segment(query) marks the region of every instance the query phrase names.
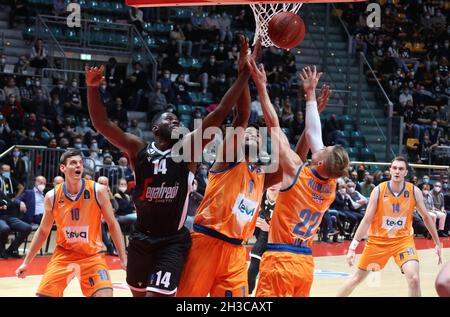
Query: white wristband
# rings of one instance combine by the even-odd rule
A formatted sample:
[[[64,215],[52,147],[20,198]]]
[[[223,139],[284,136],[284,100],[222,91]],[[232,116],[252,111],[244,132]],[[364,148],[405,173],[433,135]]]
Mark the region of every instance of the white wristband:
[[[359,241],[355,239],[353,239],[349,247],[349,249],[354,251],[357,247],[359,243]]]
[[[306,103],[306,107],[310,106],[317,107],[317,101],[313,100],[308,101]]]

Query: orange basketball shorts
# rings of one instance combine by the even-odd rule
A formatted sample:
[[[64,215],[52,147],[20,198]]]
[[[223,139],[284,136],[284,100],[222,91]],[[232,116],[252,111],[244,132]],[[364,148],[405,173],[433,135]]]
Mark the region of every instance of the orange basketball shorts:
[[[256,293],[256,297],[309,297],[311,286],[313,281],[314,267],[314,261],[309,248],[288,246],[295,252],[283,251],[271,251],[269,243],[268,250],[263,255],[260,266],[260,276]]]
[[[246,248],[242,245],[235,245],[217,238],[206,235],[202,233],[193,232],[191,235],[192,239],[192,245],[185,264],[179,285],[177,297],[206,297],[209,293],[211,297],[243,297],[247,296],[248,284],[247,275]]]
[[[107,265],[103,254],[85,255],[68,251],[60,247],[57,247],[48,265],[38,288],[37,293],[39,295],[55,297],[62,297],[65,289],[73,278],[78,278],[80,283],[81,289],[84,295],[89,297],[99,290],[109,288],[113,289]]]
[[[365,246],[357,267],[363,270],[370,271],[378,271],[383,269],[391,257],[393,257],[400,270],[404,264],[409,261],[419,261],[413,238],[411,235],[406,237],[396,238],[385,238],[369,237],[368,241]]]

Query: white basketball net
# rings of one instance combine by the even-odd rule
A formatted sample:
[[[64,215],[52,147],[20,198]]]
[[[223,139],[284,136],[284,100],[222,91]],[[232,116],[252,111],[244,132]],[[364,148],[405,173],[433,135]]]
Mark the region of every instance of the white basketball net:
[[[257,37],[260,37],[262,45],[266,47],[271,46],[276,46],[271,40],[268,34],[268,28],[269,22],[273,16],[280,12],[291,12],[296,14],[299,10],[303,3],[278,3],[274,4],[250,4],[254,14],[256,26],[255,36],[254,38],[253,45],[255,45]]]

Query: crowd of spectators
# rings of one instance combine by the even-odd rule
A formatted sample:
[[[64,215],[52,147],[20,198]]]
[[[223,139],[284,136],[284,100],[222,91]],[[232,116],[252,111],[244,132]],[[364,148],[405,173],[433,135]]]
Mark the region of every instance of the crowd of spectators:
[[[411,162],[428,162],[430,158],[432,162],[440,163],[439,158],[433,151],[437,146],[449,146],[449,122],[450,92],[449,61],[450,56],[449,41],[449,19],[450,6],[447,1],[435,1],[431,0],[417,1],[400,0],[402,1],[380,1],[381,9],[381,28],[371,28],[367,26],[366,17],[366,4],[347,4],[341,6],[343,19],[348,25],[353,37],[352,53],[363,52],[373,66],[389,97],[394,103],[394,113],[404,117],[404,144]],[[447,153],[446,160],[450,157]]]

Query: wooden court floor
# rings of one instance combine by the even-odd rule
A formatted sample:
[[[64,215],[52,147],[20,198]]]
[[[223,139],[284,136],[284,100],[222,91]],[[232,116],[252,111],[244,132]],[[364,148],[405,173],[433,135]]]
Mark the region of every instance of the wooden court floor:
[[[311,293],[313,297],[335,296],[343,282],[355,269],[349,268],[345,261],[344,251],[339,251],[340,255],[329,255],[315,256],[315,275]],[[43,269],[50,258],[46,256],[37,258],[32,264],[35,268],[30,270],[30,275],[25,279],[19,279],[13,276],[14,269],[20,264],[22,260],[6,260],[0,261],[0,276],[0,297],[33,297],[42,276]],[[383,271],[376,273],[371,273],[366,281],[361,284],[351,296],[386,297],[399,297],[407,295],[407,285],[404,277],[392,258]],[[437,296],[434,288],[434,281],[441,267],[437,265],[437,257],[432,249],[418,250],[420,261],[420,272],[422,296]],[[108,264],[111,269],[110,273],[114,289],[114,296],[132,296],[125,283],[125,271],[121,270],[117,258],[107,257]],[[82,296],[78,281],[74,278],[67,288],[63,296],[72,297]],[[444,252],[444,263],[450,260],[450,241],[446,241]],[[328,249],[337,248],[346,249],[344,245],[321,244]]]

